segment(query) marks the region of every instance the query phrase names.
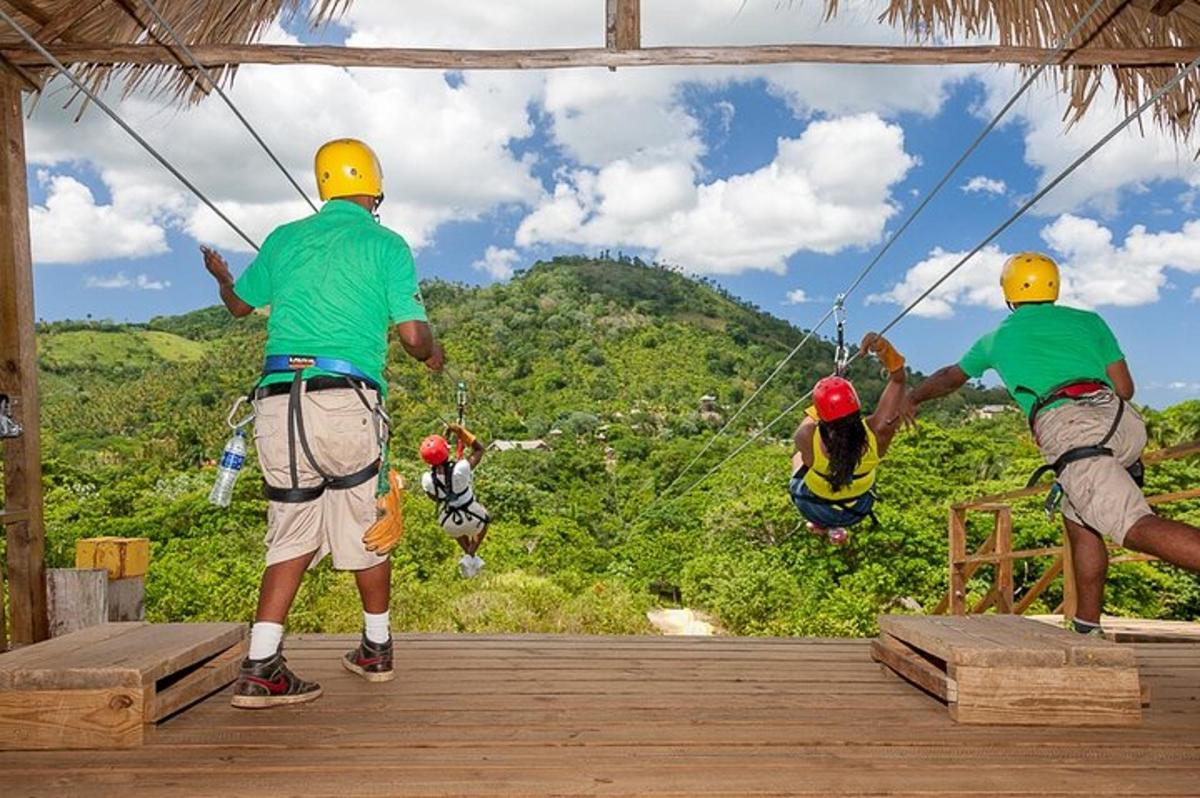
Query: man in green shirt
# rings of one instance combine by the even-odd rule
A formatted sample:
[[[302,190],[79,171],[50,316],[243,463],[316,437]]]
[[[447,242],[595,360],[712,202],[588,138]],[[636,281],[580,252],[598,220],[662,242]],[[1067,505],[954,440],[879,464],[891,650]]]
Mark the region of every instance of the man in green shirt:
[[[1054,465],[1064,498],[1063,515],[1072,550],[1077,593],[1075,629],[1087,633],[1098,631],[1109,555],[1102,535],[1125,547],[1149,554],[1193,571],[1200,571],[1200,529],[1156,516],[1147,503],[1136,480],[1147,435],[1143,421],[1128,403],[1134,393],[1133,380],[1121,349],[1108,325],[1095,313],[1056,305],[1061,285],[1057,265],[1046,255],[1022,252],[1006,261],[1000,281],[1012,313],[996,330],[980,338],[957,363],[939,370],[909,394],[909,416],[924,402],[950,394],[989,369],[995,370],[1027,416],[1046,463]]]
[[[223,257],[204,247],[205,266],[218,282],[223,302],[236,318],[270,305],[264,374],[255,392],[255,440],[268,500],[267,560],[248,655],[243,663],[232,702],[238,708],[261,708],[314,700],[322,693],[318,684],[297,678],[281,657],[283,625],[305,571],[330,553],[335,569],[353,571],[364,608],[364,634],[358,647],[342,658],[345,668],[374,683],[394,678],[388,614],[390,598],[390,560],[364,545],[363,534],[376,520],[376,477],[386,464],[387,417],[383,407],[388,330],[393,325],[407,354],[439,372],[445,358],[428,325],[410,249],[402,237],[379,224],[373,215],[383,199],[382,176],[375,154],[362,142],[346,139],[328,142],[317,153],[315,167],[321,199],[327,201],[319,213],[277,228],[264,242],[256,258],[235,283]]]

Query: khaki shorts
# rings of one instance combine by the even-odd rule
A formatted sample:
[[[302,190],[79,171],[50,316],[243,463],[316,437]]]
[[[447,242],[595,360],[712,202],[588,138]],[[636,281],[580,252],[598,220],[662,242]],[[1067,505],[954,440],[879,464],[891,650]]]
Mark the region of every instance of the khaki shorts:
[[[1107,445],[1116,455],[1089,458],[1067,465],[1058,479],[1064,494],[1062,510],[1066,517],[1099,533],[1120,545],[1134,523],[1152,512],[1141,490],[1125,469],[1138,460],[1147,442],[1145,423],[1130,404],[1126,403],[1120,423]],[[1099,444],[1111,427],[1120,403],[1114,393],[1104,392],[1093,402],[1068,402],[1038,415],[1036,430],[1039,447],[1048,464],[1070,449]]]
[[[327,489],[318,499],[300,503],[268,502],[267,566],[315,552],[310,569],[331,553],[334,569],[355,571],[370,568],[387,560],[366,550],[360,538],[376,519],[376,482],[375,478],[346,490]],[[366,467],[380,456],[379,434],[381,421],[364,405],[355,390],[347,388],[302,393],[301,406],[305,430],[314,458],[325,472],[334,476],[349,475]],[[273,486],[290,487],[288,432],[288,394],[255,400],[255,443],[264,479]],[[323,480],[296,442],[297,473],[300,488],[318,485]],[[374,390],[363,393],[372,404],[378,401]]]

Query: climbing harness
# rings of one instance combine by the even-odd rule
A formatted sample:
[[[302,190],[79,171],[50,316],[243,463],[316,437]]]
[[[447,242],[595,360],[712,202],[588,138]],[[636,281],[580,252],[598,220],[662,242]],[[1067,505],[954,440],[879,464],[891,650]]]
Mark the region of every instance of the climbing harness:
[[[256,388],[248,398],[239,399],[230,413],[230,423],[240,404],[248,399],[260,399],[288,393],[288,449],[290,486],[282,487],[269,484],[264,477],[264,495],[268,500],[286,503],[300,503],[312,501],[323,495],[326,490],[348,490],[379,476],[376,492],[380,497],[390,490],[386,472],[388,432],[390,421],[380,399],[373,406],[363,389],[375,390],[378,397],[382,394],[376,382],[347,361],[331,358],[294,355],[270,355],[265,360],[262,375],[293,373],[293,379],[288,383],[279,383]],[[350,387],[375,419],[380,453],[379,458],[356,472],[345,475],[330,475],[319,465],[312,451],[305,428],[301,393]],[[322,480],[319,484],[309,487],[299,486],[297,442],[303,455]],[[339,376],[314,376],[304,380],[304,371],[310,368],[331,372]]]
[[[1048,520],[1052,520],[1062,500],[1064,493],[1059,479],[1069,464],[1098,457],[1115,457],[1115,452],[1108,445],[1120,426],[1126,407],[1126,402],[1112,392],[1111,387],[1102,381],[1091,379],[1076,379],[1060,385],[1040,396],[1027,387],[1018,386],[1013,393],[1023,392],[1035,395],[1036,399],[1029,413],[1028,421],[1036,442],[1037,439],[1036,420],[1040,412],[1052,404],[1063,401],[1097,405],[1116,399],[1118,403],[1114,418],[1107,432],[1098,443],[1069,449],[1062,454],[1052,463],[1041,466],[1035,470],[1027,482],[1026,488],[1031,488],[1038,484],[1046,473],[1053,472],[1056,478],[1044,503],[1044,510]],[[1144,467],[1140,459],[1126,469],[1140,489],[1144,482]]]

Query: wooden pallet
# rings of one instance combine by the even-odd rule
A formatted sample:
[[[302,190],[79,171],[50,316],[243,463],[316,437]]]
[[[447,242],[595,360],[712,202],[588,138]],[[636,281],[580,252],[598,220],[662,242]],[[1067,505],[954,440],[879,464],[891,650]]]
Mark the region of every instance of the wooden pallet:
[[[0,750],[126,748],[142,744],[144,725],[157,722],[231,683],[246,649],[246,625],[226,623],[177,624],[109,623],[86,629],[0,655]]]
[[[1013,615],[987,615],[979,616],[881,616],[881,636],[872,643],[871,656],[908,681],[948,704],[951,718],[963,724],[1067,726],[1130,726],[1140,724],[1142,700],[1134,651],[1102,639],[1087,637]]]

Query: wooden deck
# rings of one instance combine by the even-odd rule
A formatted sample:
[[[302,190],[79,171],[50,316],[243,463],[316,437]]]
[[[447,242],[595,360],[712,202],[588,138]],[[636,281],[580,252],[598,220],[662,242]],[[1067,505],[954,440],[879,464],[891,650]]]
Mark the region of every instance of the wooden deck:
[[[406,636],[398,640],[399,677],[390,684],[370,685],[344,671],[337,660],[352,638],[318,636],[294,638],[286,651],[296,671],[323,684],[326,695],[311,705],[270,711],[237,711],[228,706],[228,689],[147,732],[145,748],[129,751],[0,753],[0,794],[11,798],[255,796],[526,795],[1067,795],[1196,795],[1200,790],[1200,644],[1138,645],[1142,679],[1153,697],[1142,727],[1130,729],[985,728],[954,725],[945,708],[869,660],[869,641],[666,638]]]

